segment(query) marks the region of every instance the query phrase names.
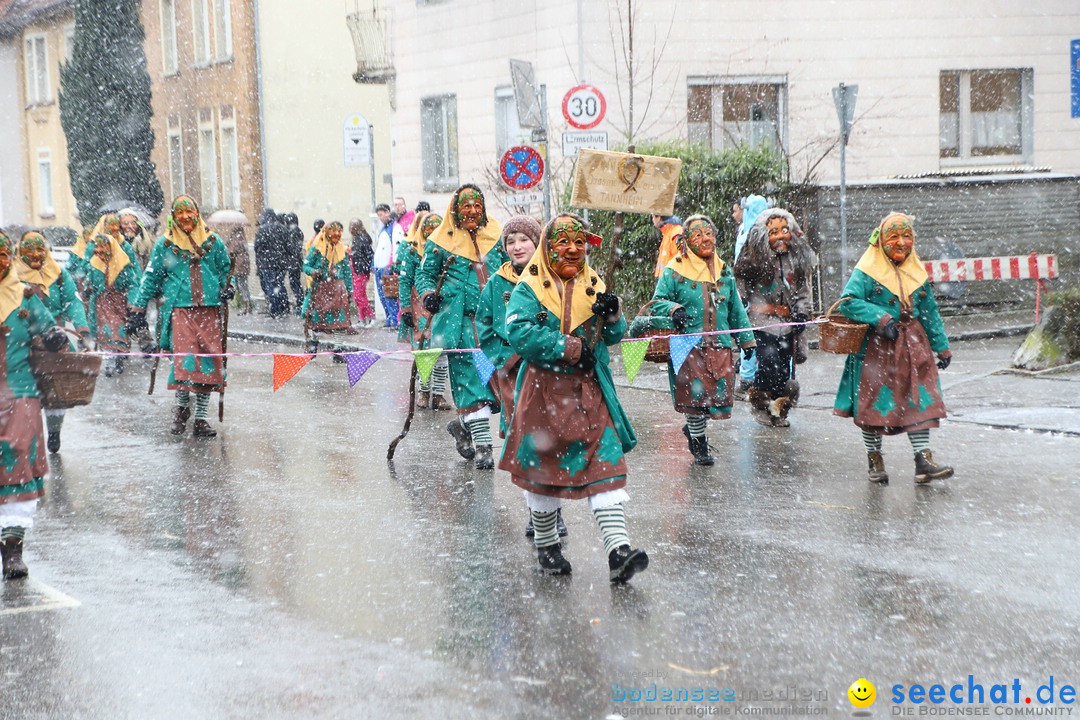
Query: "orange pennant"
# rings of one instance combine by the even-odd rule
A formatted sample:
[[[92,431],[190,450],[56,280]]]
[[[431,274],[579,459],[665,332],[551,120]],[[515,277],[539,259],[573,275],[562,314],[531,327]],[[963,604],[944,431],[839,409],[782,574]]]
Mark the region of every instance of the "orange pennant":
[[[273,390],[276,391],[290,380],[308,363],[316,356],[314,355],[304,355],[274,354],[273,359],[274,363],[273,370]]]

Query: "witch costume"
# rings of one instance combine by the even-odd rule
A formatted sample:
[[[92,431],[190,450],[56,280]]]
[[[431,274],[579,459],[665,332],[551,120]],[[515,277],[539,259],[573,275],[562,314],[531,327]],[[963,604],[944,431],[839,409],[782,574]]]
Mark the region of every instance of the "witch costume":
[[[306,256],[303,267],[304,272],[311,279],[311,285],[304,298],[301,311],[306,332],[310,332],[312,339],[309,344],[309,350],[317,352],[319,333],[328,333],[331,338],[331,350],[339,354],[342,350],[340,342],[335,336],[348,330],[351,326],[349,309],[352,297],[352,273],[344,245],[341,241],[343,226],[341,222],[333,221],[328,223],[320,230]],[[334,362],[344,362],[344,355],[335,354]]]
[[[396,269],[399,279],[399,303],[402,311],[398,329],[398,340],[407,343],[415,350],[419,349],[431,318],[424,310],[415,286],[416,274],[423,260],[427,239],[442,222],[442,216],[426,211],[421,211],[414,216],[404,242],[399,243]],[[449,409],[450,405],[445,396],[446,385],[449,373],[446,355],[441,355],[437,360],[427,382],[419,378],[419,394],[416,404],[417,408],[439,410]]]

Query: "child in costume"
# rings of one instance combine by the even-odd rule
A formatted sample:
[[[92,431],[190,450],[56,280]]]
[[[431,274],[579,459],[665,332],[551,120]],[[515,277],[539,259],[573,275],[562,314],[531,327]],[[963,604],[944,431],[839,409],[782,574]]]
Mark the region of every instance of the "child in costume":
[[[317,352],[320,332],[329,333],[333,343],[331,350],[336,353],[342,350],[340,341],[335,338],[335,334],[346,332],[350,327],[350,306],[352,294],[352,274],[342,239],[343,224],[332,220],[320,230],[306,256],[303,269],[311,281],[311,287],[304,297],[301,314],[305,322],[305,330],[312,333],[311,352]],[[334,363],[345,363],[344,355],[334,354]]]
[[[844,289],[838,311],[853,321],[871,325],[859,351],[847,357],[834,405],[834,414],[852,418],[862,432],[871,482],[888,483],[882,455],[882,435],[907,434],[915,454],[915,483],[924,483],[953,476],[953,468],[935,463],[930,446],[929,433],[946,414],[937,371],[948,367],[952,357],[945,330],[926,271],[914,248],[915,236],[911,218],[901,213],[889,213],[871,235],[870,244],[853,271]]]

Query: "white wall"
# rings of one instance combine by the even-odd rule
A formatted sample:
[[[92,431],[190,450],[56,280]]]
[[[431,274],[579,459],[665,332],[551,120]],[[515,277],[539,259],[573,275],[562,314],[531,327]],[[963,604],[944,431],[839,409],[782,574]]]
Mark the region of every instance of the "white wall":
[[[0,104],[0,227],[26,223],[26,204],[24,172],[26,163],[23,140],[20,124],[22,115],[17,68],[17,54],[21,41],[21,34],[12,39],[0,42],[0,98],[5,99]]]

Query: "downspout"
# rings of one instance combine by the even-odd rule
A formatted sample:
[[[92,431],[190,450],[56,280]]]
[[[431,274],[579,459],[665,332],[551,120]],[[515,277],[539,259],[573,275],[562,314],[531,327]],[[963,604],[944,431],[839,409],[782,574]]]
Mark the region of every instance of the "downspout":
[[[260,211],[269,205],[268,193],[266,149],[262,61],[259,10],[259,0],[253,0],[255,53],[257,93],[258,121],[259,146],[262,180],[262,207]]]

